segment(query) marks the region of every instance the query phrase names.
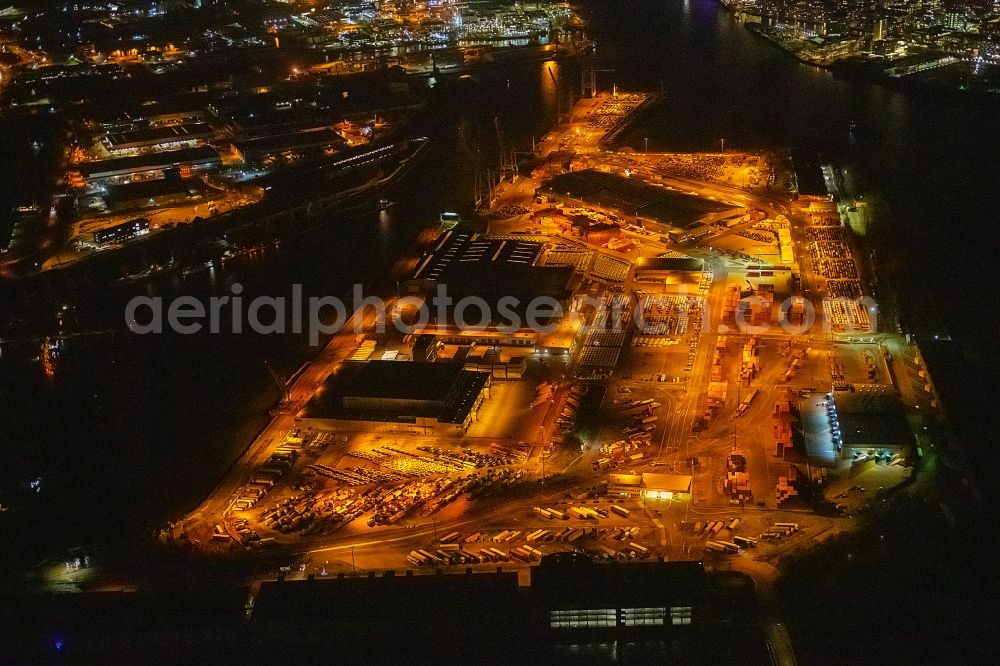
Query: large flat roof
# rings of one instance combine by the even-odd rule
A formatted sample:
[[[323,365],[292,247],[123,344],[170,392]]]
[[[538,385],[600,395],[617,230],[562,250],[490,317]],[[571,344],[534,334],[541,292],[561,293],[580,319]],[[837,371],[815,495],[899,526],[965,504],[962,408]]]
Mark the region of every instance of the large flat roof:
[[[704,260],[702,259],[687,257],[639,257],[636,262],[636,272],[655,271],[688,272],[699,272],[704,270]]]
[[[445,610],[458,604],[464,613],[473,610],[484,601],[503,599],[512,600],[519,595],[517,572],[489,572],[472,575],[410,576],[383,576],[301,581],[263,582],[254,609],[254,622],[323,620],[359,621],[395,622],[399,616],[422,617],[431,608]],[[394,618],[385,616],[388,609],[393,609]]]
[[[733,209],[731,206],[697,196],[670,190],[618,175],[589,169],[560,174],[544,184],[541,190],[560,196],[566,196],[608,208],[616,209],[627,215],[636,215],[673,226],[688,227],[707,214]]]
[[[302,414],[304,418],[354,420],[394,421],[400,418],[421,417],[432,417],[444,423],[462,423],[491,377],[489,373],[465,370],[461,364],[443,362],[395,361],[345,361],[307,404]],[[358,408],[358,404],[378,405],[381,399],[388,407]],[[403,406],[394,408],[393,402]]]
[[[200,181],[194,180],[182,180],[170,178],[149,180],[121,185],[110,185],[106,188],[107,192],[105,199],[114,202],[131,201],[139,199],[149,198],[182,193],[195,194],[203,191],[204,187]]]
[[[125,157],[82,163],[76,167],[85,178],[99,178],[169,168],[173,168],[186,164],[211,164],[221,162],[218,152],[210,146],[200,146],[180,150],[151,153],[137,156]]]
[[[622,473],[610,473],[608,477],[609,486],[623,486],[632,487],[636,489],[684,493],[690,492],[692,477],[688,475],[653,473],[632,474]]]
[[[320,128],[250,139],[235,142],[234,144],[241,153],[247,153],[264,154],[331,145],[343,146],[346,142],[334,129],[327,127]]]
[[[843,445],[849,448],[914,446],[915,440],[901,405],[892,392],[882,390],[881,385],[850,392],[835,392],[834,397]]]
[[[185,115],[193,117],[204,114],[206,102],[203,93],[190,93],[166,98],[158,98],[151,103],[135,106],[124,114],[127,118],[137,121],[147,120],[163,116],[170,116]]]
[[[813,152],[799,149],[791,150],[792,160],[798,186],[799,193],[805,195],[825,197],[828,191],[819,161],[819,155]]]
[[[487,298],[507,296],[523,297],[550,296],[560,300],[566,295],[574,270],[571,266],[541,266],[537,263],[544,249],[544,244],[532,241],[482,236],[460,227],[444,233],[434,249],[421,260],[413,276],[413,280],[448,285],[450,295],[481,295]]]
[[[531,574],[531,590],[540,606],[558,608],[577,607],[584,608],[659,607],[673,603],[693,603],[708,593],[708,580],[702,563],[694,561],[662,562],[637,562],[626,565],[604,565],[589,562],[582,558],[547,556],[542,559],[541,565],[533,568]]]
[[[685,493],[690,492],[692,480],[691,475],[651,473],[642,473],[642,485],[646,489],[679,493]]]
[[[542,253],[543,247],[541,243],[534,242],[484,237],[470,231],[454,229],[443,234],[427,259],[418,266],[414,278],[439,280],[457,265],[473,265],[480,268],[495,264],[500,264],[510,268],[535,265]]]
[[[187,141],[210,136],[214,134],[212,127],[206,123],[193,123],[164,127],[151,128],[114,133],[110,133],[105,136],[112,148],[120,148],[135,145],[151,145]]]
[[[345,394],[361,397],[406,398],[418,398],[426,400],[444,400],[454,383],[462,372],[461,366],[445,363],[386,361],[375,360],[363,364],[353,376],[349,385],[344,390]]]

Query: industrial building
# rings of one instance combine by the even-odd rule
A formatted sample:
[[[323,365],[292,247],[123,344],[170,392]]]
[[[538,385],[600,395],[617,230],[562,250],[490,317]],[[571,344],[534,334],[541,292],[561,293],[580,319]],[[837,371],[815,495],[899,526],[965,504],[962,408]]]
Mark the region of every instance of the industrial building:
[[[578,552],[548,555],[521,580],[517,571],[494,570],[428,575],[391,571],[298,580],[265,581],[255,590],[180,586],[168,591],[98,592],[0,597],[0,614],[9,630],[0,635],[0,653],[15,663],[47,663],[54,660],[89,663],[149,661],[174,663],[198,660],[256,663],[341,654],[352,663],[578,663],[581,652],[614,645],[623,663],[767,663],[765,639],[754,629],[753,583],[745,573],[706,571],[701,562],[594,563]]]
[[[608,494],[622,496],[640,496],[651,499],[667,499],[690,500],[691,494],[692,477],[688,475],[651,473],[635,474],[623,474],[615,473],[608,475]]]
[[[383,575],[262,584],[251,617],[251,630],[258,644],[268,645],[278,654],[332,644],[350,654],[406,661],[418,650],[420,664],[459,659],[478,663],[486,653],[496,662],[551,663],[555,655],[578,653],[584,644],[612,640],[630,646],[644,645],[660,658],[648,663],[666,663],[666,653],[657,652],[656,645],[669,645],[670,654],[719,658],[711,643],[728,644],[729,640],[704,641],[707,630],[728,637],[734,624],[741,625],[754,585],[744,574],[706,572],[701,562],[646,562],[626,564],[598,564],[582,553],[547,554],[530,572],[530,586],[520,585],[516,572],[497,571],[423,576],[388,572]],[[737,641],[741,657],[756,656],[763,646],[748,644],[745,639]]]
[[[683,284],[695,287],[701,279],[705,260],[687,257],[639,257],[635,262],[634,276],[636,283],[648,284],[652,288],[658,286],[662,289]]]
[[[431,335],[444,344],[529,348],[540,353],[567,355],[575,346],[577,327],[570,315],[575,269],[571,266],[552,266],[540,264],[545,249],[541,243],[516,239],[480,236],[461,227],[442,233],[436,246],[420,260],[412,278],[401,286],[407,294],[425,298],[430,321],[420,326],[416,332],[423,335]],[[439,288],[445,288],[448,301],[439,304],[435,298]],[[463,299],[476,299],[479,305],[467,300],[468,308],[461,304]],[[530,307],[533,300],[544,296],[534,309]],[[456,313],[456,305],[462,305],[461,313]],[[484,304],[489,312],[481,310]]]
[[[95,231],[94,236],[95,243],[99,246],[106,246],[124,242],[145,234],[149,232],[149,220],[146,218],[138,218],[129,221]]]
[[[849,453],[858,450],[876,449],[897,452],[907,452],[913,449],[915,440],[901,405],[890,387],[879,385],[861,385],[855,384],[852,391],[834,391],[834,401],[844,450]]]
[[[575,274],[572,266],[547,266],[538,264],[545,247],[537,242],[482,236],[461,227],[443,233],[434,248],[420,260],[412,278],[402,285],[407,293],[433,295],[439,286],[445,286],[448,294],[455,302],[466,297],[482,298],[490,306],[494,315],[498,314],[496,306],[503,297],[518,298],[519,304],[512,307],[513,311],[523,315],[526,306],[533,298],[544,297],[553,299],[565,308],[572,293],[570,282]],[[478,322],[478,314],[470,311],[466,319]],[[431,315],[438,315],[437,308],[431,308]]]
[[[791,158],[795,177],[796,191],[800,198],[811,199],[827,199],[828,191],[822,169],[819,162],[819,154],[802,149],[791,150]]]
[[[202,170],[221,166],[221,159],[217,151],[209,146],[199,146],[179,150],[159,152],[142,155],[87,162],[77,165],[76,170],[86,182],[129,179],[162,177],[162,172],[189,166],[194,170]]]
[[[147,123],[150,127],[197,124],[204,122],[206,115],[204,105],[194,100],[182,97],[158,100],[150,104],[145,104],[124,114],[128,120],[135,123]]]
[[[234,142],[233,147],[243,161],[250,162],[259,162],[271,156],[291,152],[312,152],[328,150],[342,150],[346,145],[344,140],[334,129],[327,127],[310,130],[243,140]]]
[[[256,599],[250,629],[256,641],[281,653],[322,645],[336,645],[347,654],[381,654],[386,658],[397,652],[413,654],[410,650],[417,649],[437,655],[453,654],[456,647],[461,646],[471,654],[484,648],[491,650],[513,637],[524,638],[523,622],[528,608],[527,600],[519,589],[517,573],[512,571],[453,575],[396,575],[391,572],[378,576],[263,583]],[[487,606],[498,608],[489,621],[475,621]]]
[[[906,455],[914,450],[915,440],[902,408],[891,387],[883,385],[852,385],[852,390],[820,394],[811,394],[797,401],[806,456],[812,463],[834,465],[838,459],[850,459],[864,453],[881,455],[885,453]]]
[[[532,603],[537,625],[557,634],[585,633],[620,637],[629,633],[654,633],[665,634],[684,630],[707,620],[702,614],[707,610],[708,582],[703,565],[694,561],[672,562],[642,562],[627,566],[599,565],[579,553],[559,553],[543,558],[540,566],[532,570]]]
[[[570,205],[590,204],[618,211],[624,215],[665,225],[678,229],[689,229],[698,225],[702,219],[713,214],[732,213],[741,213],[743,209],[695,196],[666,189],[614,174],[589,169],[560,174],[538,188],[535,194]]]
[[[317,392],[296,419],[298,426],[318,430],[345,430],[415,432],[462,436],[471,425],[483,400],[488,396],[492,373],[466,370],[460,363],[411,362],[374,360],[364,362],[352,361],[344,362]]]
[[[183,180],[175,178],[166,178],[119,185],[108,185],[103,198],[108,209],[114,211],[178,205],[203,199],[206,194],[205,186],[198,180]]]
[[[209,125],[205,123],[186,124],[142,129],[106,134],[101,141],[111,153],[176,144],[184,144],[199,143],[214,136],[216,131]]]

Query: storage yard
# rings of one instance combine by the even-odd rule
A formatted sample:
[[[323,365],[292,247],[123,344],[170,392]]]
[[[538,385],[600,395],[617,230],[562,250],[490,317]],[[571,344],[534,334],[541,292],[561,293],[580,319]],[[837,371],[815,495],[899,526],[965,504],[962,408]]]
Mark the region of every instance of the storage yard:
[[[904,425],[891,431],[863,425],[900,406],[895,360],[852,294],[864,291],[836,207],[817,199],[780,204],[766,193],[769,169],[760,155],[690,156],[609,153],[605,164],[539,185],[540,173],[502,191],[496,204],[485,231],[450,225],[403,288],[419,300],[443,283],[460,294],[495,299],[506,285],[539,285],[566,309],[553,320],[557,333],[486,329],[463,333],[447,320],[412,335],[386,334],[334,338],[335,353],[320,378],[346,364],[382,363],[385,370],[439,363],[491,378],[460,425],[445,427],[428,419],[431,396],[378,393],[380,411],[400,400],[397,411],[317,421],[306,392],[256,450],[259,464],[182,526],[182,536],[221,551],[277,548],[300,555],[305,571],[322,575],[340,568],[528,567],[549,553],[578,551],[596,560],[701,559],[718,564],[745,557],[767,562],[823,534],[851,528],[851,516],[909,476],[916,453]],[[572,133],[547,138],[542,151],[575,147],[591,167],[602,131],[620,124],[604,121],[604,101],[579,107],[588,133],[575,145]],[[696,214],[668,212],[684,231],[649,230],[659,222],[622,216],[624,202],[647,206],[660,199],[698,208]],[[323,395],[330,415],[363,406],[343,378]],[[731,170],[752,169],[757,182],[744,188],[729,184]],[[703,181],[672,194],[671,176]],[[852,423],[868,436],[846,436],[841,424]],[[635,105],[624,97],[607,115]],[[566,188],[585,188],[565,202]],[[878,394],[879,400],[846,397]]]

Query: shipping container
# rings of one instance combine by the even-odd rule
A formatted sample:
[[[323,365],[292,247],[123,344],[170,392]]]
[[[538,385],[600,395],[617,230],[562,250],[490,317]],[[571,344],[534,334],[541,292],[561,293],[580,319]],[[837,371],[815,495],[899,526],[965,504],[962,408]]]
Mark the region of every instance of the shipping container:
[[[505,562],[509,561],[509,557],[503,552],[495,548],[491,548],[488,550],[493,554],[495,561]]]
[[[533,560],[533,556],[530,553],[519,548],[511,550],[510,556],[524,563],[529,563]]]

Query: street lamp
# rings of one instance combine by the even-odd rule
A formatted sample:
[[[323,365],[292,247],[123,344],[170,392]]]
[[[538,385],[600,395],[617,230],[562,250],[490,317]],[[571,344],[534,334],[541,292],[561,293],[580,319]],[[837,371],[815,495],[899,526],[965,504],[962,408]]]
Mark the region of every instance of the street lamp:
[[[724,154],[724,143],[725,139],[721,137],[720,142],[720,152],[723,156]]]
[[[644,152],[648,153],[649,151],[649,138],[645,136],[644,140],[644,144],[645,148],[644,147]]]

